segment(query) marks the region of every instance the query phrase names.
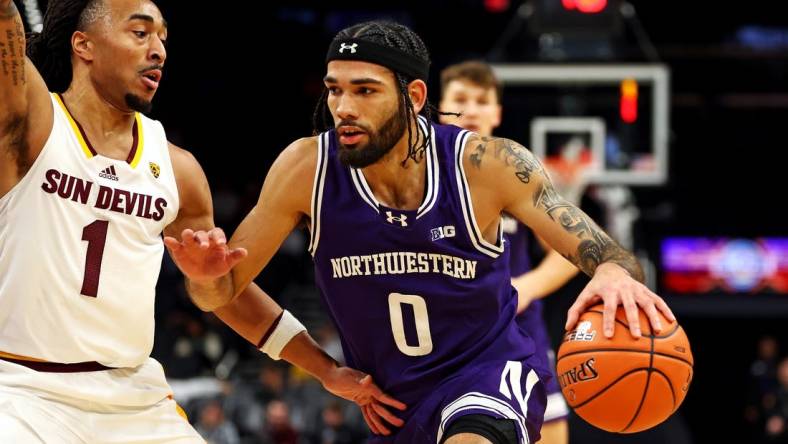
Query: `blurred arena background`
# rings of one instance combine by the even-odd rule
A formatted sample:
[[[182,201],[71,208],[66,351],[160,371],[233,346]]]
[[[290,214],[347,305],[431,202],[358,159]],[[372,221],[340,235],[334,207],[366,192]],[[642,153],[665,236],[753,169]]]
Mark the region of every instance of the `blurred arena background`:
[[[433,58],[429,87],[431,102],[438,103],[438,71],[449,64],[476,57],[491,62],[504,82],[504,121],[497,135],[513,138],[562,165],[584,159],[589,172],[581,207],[644,261],[650,285],[668,300],[689,336],[695,358],[695,378],[683,406],[666,424],[645,433],[617,437],[593,429],[575,416],[570,422],[571,443],[629,443],[788,442],[788,362],[785,358],[788,341],[788,233],[784,155],[788,117],[788,24],[779,2],[706,2],[629,0],[466,0],[287,2],[157,2],[169,24],[168,61],[151,116],[162,121],[171,141],[192,151],[205,170],[212,186],[217,224],[230,233],[255,202],[265,173],[279,152],[293,139],[311,134],[312,109],[322,89],[325,50],[336,31],[357,21],[387,17],[411,26],[427,43]],[[260,354],[211,315],[202,313],[189,302],[176,267],[165,257],[157,298],[157,337],[153,356],[163,364],[178,399],[205,438],[215,443],[362,443],[367,433],[356,409],[325,394],[316,382]],[[306,232],[295,232],[257,282],[305,323],[326,348],[341,359],[340,344],[314,288]],[[559,342],[567,308],[586,281],[579,277],[545,302],[554,344]],[[30,28],[39,23],[46,1],[17,0]],[[572,147],[586,155],[571,158]]]

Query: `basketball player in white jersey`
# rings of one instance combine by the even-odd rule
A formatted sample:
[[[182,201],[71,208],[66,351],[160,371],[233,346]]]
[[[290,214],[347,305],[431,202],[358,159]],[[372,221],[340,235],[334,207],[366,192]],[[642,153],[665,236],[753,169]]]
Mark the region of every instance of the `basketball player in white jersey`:
[[[25,58],[26,41],[20,16],[11,0],[0,0],[0,443],[198,442],[202,441],[178,410],[159,364],[150,358],[154,328],[154,292],[163,253],[162,231],[191,245],[209,246],[208,236],[195,236],[185,228],[213,229],[210,191],[201,167],[189,153],[169,143],[161,124],[144,116],[158,87],[166,57],[167,26],[156,6],[149,0],[50,0],[42,33],[32,38]],[[405,407],[382,394],[366,374],[336,365],[304,331],[303,326],[254,285],[246,293],[254,301],[245,313],[219,312],[219,316],[275,359],[282,357],[317,377],[329,391],[389,415],[379,403]],[[245,249],[233,249],[225,258],[229,265],[245,257]],[[207,311],[225,302],[203,299],[194,302]],[[242,316],[255,316],[255,323],[245,322]]]

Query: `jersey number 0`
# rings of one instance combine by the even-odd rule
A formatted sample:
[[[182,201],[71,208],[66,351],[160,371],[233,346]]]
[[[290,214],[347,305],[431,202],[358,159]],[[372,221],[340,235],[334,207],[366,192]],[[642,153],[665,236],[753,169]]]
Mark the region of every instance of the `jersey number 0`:
[[[415,295],[408,295],[397,293],[391,293],[388,298],[392,331],[396,345],[401,352],[408,356],[423,356],[429,354],[433,349],[426,304],[425,300],[421,296]],[[417,345],[409,345],[406,340],[402,310],[402,304],[407,304],[412,307],[414,314],[417,337],[418,340]]]

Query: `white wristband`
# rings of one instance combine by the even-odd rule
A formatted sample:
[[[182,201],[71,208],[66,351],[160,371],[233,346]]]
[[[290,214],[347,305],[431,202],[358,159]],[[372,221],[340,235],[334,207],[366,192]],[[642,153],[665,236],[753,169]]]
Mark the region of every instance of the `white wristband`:
[[[282,350],[290,341],[294,337],[301,332],[306,330],[305,326],[298,321],[289,311],[284,310],[278,324],[266,341],[260,348],[260,351],[267,354],[274,360],[280,360],[280,354]]]

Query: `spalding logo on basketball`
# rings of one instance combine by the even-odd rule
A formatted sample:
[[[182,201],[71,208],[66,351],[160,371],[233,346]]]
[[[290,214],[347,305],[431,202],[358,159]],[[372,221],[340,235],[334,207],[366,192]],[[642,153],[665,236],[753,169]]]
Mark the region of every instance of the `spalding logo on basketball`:
[[[662,422],[678,409],[687,393],[693,374],[693,359],[687,336],[679,325],[662,317],[663,331],[655,336],[644,313],[640,312],[641,339],[631,337],[624,309],[620,306],[617,312],[613,339],[608,339],[602,333],[602,323],[603,305],[596,305],[582,314],[575,329],[567,333],[557,355],[557,369],[558,381],[568,403],[580,417],[598,428],[617,433],[632,433],[648,429]]]

